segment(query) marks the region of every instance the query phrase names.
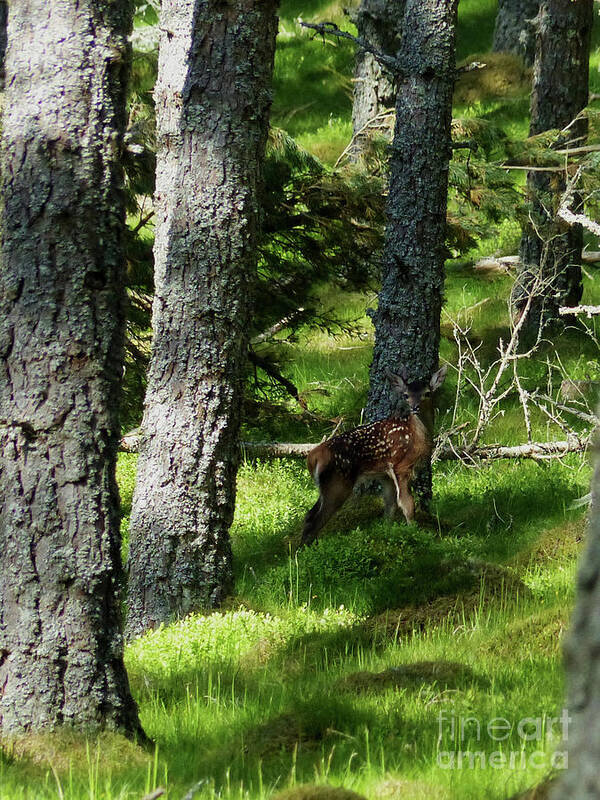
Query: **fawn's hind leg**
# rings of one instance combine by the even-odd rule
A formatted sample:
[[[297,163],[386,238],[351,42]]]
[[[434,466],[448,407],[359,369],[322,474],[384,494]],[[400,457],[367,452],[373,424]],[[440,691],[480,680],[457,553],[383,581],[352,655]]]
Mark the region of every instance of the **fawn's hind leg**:
[[[353,483],[338,475],[334,475],[327,480],[326,484],[320,487],[320,495],[319,499],[306,515],[301,540],[301,546],[309,544],[313,542],[324,525],[343,504],[352,492]]]

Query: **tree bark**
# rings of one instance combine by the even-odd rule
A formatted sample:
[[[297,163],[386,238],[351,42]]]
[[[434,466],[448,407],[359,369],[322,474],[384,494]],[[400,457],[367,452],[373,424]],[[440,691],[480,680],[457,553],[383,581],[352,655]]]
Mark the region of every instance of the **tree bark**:
[[[354,144],[352,155],[356,159],[366,146],[369,136],[368,125],[385,109],[394,107],[396,94],[393,76],[382,67],[373,55],[360,48],[357,51],[354,76],[353,109],[352,115]],[[354,17],[359,36],[375,46],[380,51],[395,57],[400,46],[401,38],[401,24],[406,0],[390,4],[384,0],[362,0],[359,8]]]
[[[559,306],[577,306],[582,294],[581,259],[583,236],[581,225],[568,226],[555,216],[566,186],[564,174],[538,172],[528,173],[529,223],[524,230],[520,250],[521,263],[512,302],[519,313],[530,293],[534,295],[525,329],[530,335],[547,323],[559,319]],[[588,103],[590,38],[593,19],[593,0],[542,0],[536,22],[537,38],[531,107],[530,136],[549,130],[566,128]],[[562,136],[562,142],[574,140],[580,145],[587,132],[587,121],[581,118]],[[575,194],[570,209],[576,213],[581,207],[583,199]]]
[[[6,0],[0,0],[0,90],[3,90],[5,85],[5,60],[7,41],[7,28],[8,6]]]
[[[8,23],[6,99],[2,136],[2,267],[0,271],[0,470],[0,728],[5,735],[69,724],[78,728],[108,727],[143,736],[124,667],[120,609],[121,578],[118,492],[115,479],[120,379],[123,361],[124,297],[123,235],[125,216],[120,160],[125,119],[125,82],[129,65],[128,35],[132,17],[131,5],[103,0],[32,0],[11,5]]]
[[[368,420],[383,419],[397,411],[397,396],[393,395],[386,371],[398,372],[404,366],[407,381],[428,381],[438,366],[441,309],[444,278],[446,215],[449,161],[451,156],[451,135],[452,99],[455,76],[455,33],[457,0],[406,0],[402,42],[399,54],[404,76],[400,83],[396,105],[396,125],[390,160],[390,176],[381,288],[377,310],[371,313],[375,328],[375,348],[370,373],[370,389],[367,407]],[[431,472],[429,467],[424,470],[419,492],[426,503],[431,491]]]
[[[571,800],[597,800],[600,796],[600,773],[597,766],[600,761],[600,658],[600,629],[598,624],[600,617],[600,460],[596,452],[596,466],[592,484],[592,502],[587,536],[588,540],[586,551],[581,558],[577,582],[577,603],[571,623],[571,629],[565,644],[565,653],[568,689],[566,711],[570,718],[568,727],[563,727],[563,742],[559,750],[566,748],[568,755],[568,769],[563,775],[551,797],[556,800],[567,797]]]
[[[533,65],[535,54],[535,26],[533,22],[539,10],[539,0],[499,0],[493,40],[493,52],[509,52],[520,56],[528,66]]]
[[[231,587],[232,573],[229,529],[233,515],[239,446],[238,437],[259,224],[257,196],[267,132],[277,19],[275,0],[167,0],[162,4],[159,70],[156,91],[158,150],[156,201],[154,335],[136,490],[133,502],[129,564],[129,636],[197,609],[218,606]]]

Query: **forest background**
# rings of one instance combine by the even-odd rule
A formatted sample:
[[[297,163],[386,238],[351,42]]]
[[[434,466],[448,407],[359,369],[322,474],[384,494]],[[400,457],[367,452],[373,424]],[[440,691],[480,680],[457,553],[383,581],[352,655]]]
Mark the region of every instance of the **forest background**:
[[[187,619],[132,642],[125,658],[145,730],[158,745],[152,757],[112,733],[91,744],[71,734],[34,737],[1,752],[0,779],[3,797],[138,797],[163,785],[173,798],[197,788],[194,796],[261,797],[306,783],[342,786],[370,797],[509,797],[549,775],[561,731],[548,720],[559,715],[564,696],[560,641],[573,607],[575,566],[583,538],[585,509],[576,503],[589,490],[590,470],[586,454],[569,454],[558,460],[510,460],[487,463],[436,462],[434,475],[436,528],[395,526],[378,519],[379,498],[362,497],[347,506],[313,548],[296,553],[289,548],[316,493],[301,462],[247,459],[239,474],[236,514],[232,535],[237,583],[227,611]],[[526,172],[500,169],[528,134],[530,74],[515,57],[489,54],[497,4],[483,0],[462,0],[459,6],[458,62],[484,61],[488,67],[462,76],[455,93],[455,124],[480,140],[480,155],[458,154],[451,169],[451,209],[459,220],[448,265],[440,357],[451,364],[459,364],[457,329],[465,332],[484,368],[497,359],[499,340],[510,341],[509,297],[514,277],[509,267],[474,268],[479,258],[516,254],[520,235],[517,196]],[[366,310],[376,302],[377,269],[365,270],[363,256],[378,235],[375,221],[351,262],[308,260],[312,270],[290,298],[306,309],[267,340],[260,335],[288,313],[288,305],[267,304],[254,321],[256,372],[248,381],[243,439],[315,442],[338,427],[358,425],[365,404],[373,331]],[[296,18],[332,20],[349,27],[340,3],[282,2],[266,187],[287,190],[290,173],[297,177],[296,194],[315,184],[328,190],[328,204],[315,192],[321,236],[340,234],[334,218],[329,232],[324,222],[343,203],[354,220],[353,198],[374,195],[366,213],[381,214],[374,185],[358,173],[331,172],[349,142],[354,49],[350,43],[323,41],[300,29]],[[152,126],[150,95],[156,62],[153,50],[140,48],[151,39],[155,8],[139,7],[131,97],[131,212],[130,293],[138,316],[131,316],[124,432],[139,422],[148,339],[148,254],[152,239],[149,199]],[[527,391],[556,395],[563,380],[591,382],[599,372],[595,321],[546,342],[518,368]],[[479,729],[498,716],[513,723],[504,751],[525,753],[524,768],[445,769],[439,752],[476,751],[489,755],[499,747]],[[505,398],[481,438],[483,444],[518,445],[528,439],[521,401],[515,394]],[[479,397],[466,393],[455,406],[457,375],[451,371],[440,400],[438,426],[449,430],[473,423],[479,415]],[[124,556],[136,455],[123,453],[119,462]],[[531,412],[530,437],[546,442],[565,433],[538,407]],[[595,264],[585,266],[583,303],[598,304],[600,293]],[[266,290],[274,285],[271,267],[281,250],[267,241],[261,263]],[[542,720],[543,736],[526,740],[517,727],[522,719]],[[492,163],[493,186],[473,182],[478,158]],[[599,90],[596,28],[590,72],[590,92]],[[464,738],[440,725],[440,713],[465,723]],[[579,418],[569,418],[569,433],[582,429]],[[297,263],[298,249],[291,249],[289,273]]]

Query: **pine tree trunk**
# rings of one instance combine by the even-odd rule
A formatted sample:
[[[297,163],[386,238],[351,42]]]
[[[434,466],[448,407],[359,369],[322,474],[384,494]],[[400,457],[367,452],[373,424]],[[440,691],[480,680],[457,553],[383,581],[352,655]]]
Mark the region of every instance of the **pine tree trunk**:
[[[524,331],[534,335],[540,326],[559,319],[559,306],[577,305],[582,295],[581,270],[582,230],[580,226],[567,227],[555,219],[554,213],[566,186],[563,173],[532,172],[528,176],[529,213],[531,222],[524,230],[520,248],[521,264],[513,297],[513,303],[518,313],[524,307],[528,294],[534,296]],[[538,28],[531,107],[530,136],[552,129],[562,129],[569,125],[588,102],[590,37],[593,20],[593,0],[542,0],[536,24]],[[576,139],[579,146],[587,132],[587,120],[579,120],[564,134],[563,141]],[[571,207],[576,213],[581,204],[581,198],[576,196]]]
[[[162,4],[159,73],[156,91],[158,150],[156,209],[154,336],[137,481],[132,514],[129,565],[129,636],[197,609],[218,605],[231,586],[232,573],[229,531],[234,508],[242,388],[256,257],[258,222],[257,195],[266,140],[277,20],[275,0],[165,0]]]
[[[118,493],[114,475],[119,430],[117,413],[123,353],[124,313],[124,265],[122,241],[125,215],[120,158],[125,119],[125,82],[129,65],[128,39],[132,10],[128,3],[94,0],[30,1],[9,6],[6,95],[2,137],[2,268],[0,272],[0,426],[2,479],[0,489],[0,728],[5,735],[68,724],[83,729],[106,727],[142,734],[124,667],[120,612],[121,578]]]
[[[393,393],[386,374],[387,368],[397,373],[401,364],[406,368],[408,381],[428,381],[438,366],[441,309],[444,278],[446,215],[449,159],[451,155],[451,133],[452,99],[455,76],[455,26],[458,0],[407,0],[403,28],[404,32],[400,55],[405,74],[400,83],[396,106],[396,123],[390,161],[390,177],[381,287],[377,311],[372,313],[375,329],[375,349],[370,374],[370,391],[367,408],[369,421],[384,418],[397,410],[397,397]],[[430,470],[425,470],[422,492],[426,502],[430,489]]]
[[[355,143],[353,157],[357,158],[367,145],[369,134],[369,124],[385,109],[394,107],[396,94],[393,77],[381,67],[372,54],[358,48],[355,65],[352,120]],[[401,23],[404,10],[405,0],[391,4],[384,0],[362,0],[354,19],[359,35],[381,51],[394,57],[400,46],[401,38]]]
[[[493,52],[508,52],[521,56],[528,66],[533,65],[535,54],[535,26],[533,22],[539,10],[539,0],[499,0],[493,42]]]
[[[5,59],[7,40],[7,24],[8,8],[6,0],[0,0],[0,90],[4,90],[5,80]]]
[[[598,625],[600,618],[600,460],[596,453],[596,466],[592,484],[592,503],[587,535],[587,548],[581,558],[577,582],[577,602],[565,648],[568,689],[566,712],[563,723],[563,744],[557,749],[562,753],[566,748],[568,755],[568,768],[551,797],[555,800],[598,800],[600,796],[600,709],[600,629]]]

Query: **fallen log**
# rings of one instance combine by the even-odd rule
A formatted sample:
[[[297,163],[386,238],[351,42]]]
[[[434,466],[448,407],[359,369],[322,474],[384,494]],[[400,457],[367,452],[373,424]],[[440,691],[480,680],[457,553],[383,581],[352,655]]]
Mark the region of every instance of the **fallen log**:
[[[519,267],[521,262],[519,255],[511,255],[507,256],[492,256],[479,259],[474,265],[474,269],[483,272],[509,272]],[[581,256],[582,263],[590,264],[594,264],[600,261],[600,251],[584,251]]]
[[[585,305],[571,307],[567,306],[563,306],[559,307],[559,315],[581,315],[585,314],[589,318],[600,313],[600,306]]]
[[[475,462],[481,460],[508,459],[521,459],[525,458],[539,460],[560,457],[569,453],[584,452],[589,444],[589,437],[572,437],[565,441],[533,442],[513,446],[487,445],[469,448],[456,448],[445,445],[436,454],[436,460],[462,460],[466,462]],[[245,442],[241,442],[242,456],[249,458],[304,458],[317,443]],[[139,431],[134,431],[121,438],[121,450],[128,452],[138,452],[140,436]]]
[[[279,458],[292,457],[301,458],[306,456],[316,445],[316,443],[289,443],[267,442],[241,442],[242,454],[249,457],[260,458]]]
[[[472,448],[454,448],[447,446],[442,447],[438,454],[438,460],[458,460],[469,461],[503,459],[520,459],[527,458],[535,460],[545,460],[552,458],[560,457],[569,453],[584,452],[589,445],[589,437],[573,437],[567,440],[546,442],[533,442],[512,446],[489,445]]]
[[[565,441],[541,442],[533,442],[512,446],[492,445],[480,446],[472,448],[454,448],[450,446],[443,446],[436,455],[436,460],[458,460],[469,461],[503,459],[518,459],[525,458],[541,460],[562,456],[569,453],[585,451],[589,443],[587,438],[578,438],[574,437]],[[247,456],[261,458],[304,457],[317,444],[291,443],[250,443],[244,442],[241,446]]]

